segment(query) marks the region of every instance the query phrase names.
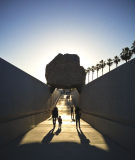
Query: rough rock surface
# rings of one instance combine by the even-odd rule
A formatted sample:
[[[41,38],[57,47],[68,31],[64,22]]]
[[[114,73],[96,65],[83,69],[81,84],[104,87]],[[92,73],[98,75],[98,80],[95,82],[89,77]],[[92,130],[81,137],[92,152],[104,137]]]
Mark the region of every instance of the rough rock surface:
[[[45,75],[47,82],[47,84],[54,88],[61,88],[65,89],[76,88],[80,90],[81,86],[85,84],[85,80],[86,74],[84,69],[80,64],[79,56],[74,54],[58,54],[50,63],[46,65],[46,71]]]

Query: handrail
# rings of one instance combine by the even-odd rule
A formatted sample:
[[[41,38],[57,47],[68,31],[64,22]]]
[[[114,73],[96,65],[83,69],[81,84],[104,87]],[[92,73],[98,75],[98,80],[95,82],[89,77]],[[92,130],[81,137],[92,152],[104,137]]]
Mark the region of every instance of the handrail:
[[[50,109],[43,111],[35,113],[34,113],[27,115],[19,117],[9,120],[1,121],[0,124],[5,123],[16,120],[24,118],[38,114],[47,113],[51,111],[51,107]],[[61,92],[58,97],[53,106],[54,107],[55,107],[61,95]]]
[[[135,128],[135,126],[131,124],[122,122],[123,121],[118,121],[111,118],[106,117],[102,115],[94,114],[87,111],[82,111],[84,110],[80,111],[85,114],[91,115],[97,117],[110,121],[124,125],[130,127]],[[126,122],[127,122],[127,121],[126,120]]]
[[[61,92],[60,94],[55,102],[53,106],[53,109],[55,107],[58,101],[61,96]]]

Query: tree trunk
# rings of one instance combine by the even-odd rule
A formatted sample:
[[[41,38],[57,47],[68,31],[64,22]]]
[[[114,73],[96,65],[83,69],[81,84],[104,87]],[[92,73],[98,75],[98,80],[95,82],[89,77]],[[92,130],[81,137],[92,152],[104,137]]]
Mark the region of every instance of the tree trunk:
[[[102,76],[103,74],[103,67],[102,69]]]
[[[110,65],[109,67],[109,73],[110,71]]]
[[[97,79],[98,77],[98,70],[97,72]]]

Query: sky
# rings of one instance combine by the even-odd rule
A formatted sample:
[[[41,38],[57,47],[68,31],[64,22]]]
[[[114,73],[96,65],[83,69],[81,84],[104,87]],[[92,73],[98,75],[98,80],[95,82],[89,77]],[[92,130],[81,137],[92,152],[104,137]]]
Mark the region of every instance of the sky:
[[[115,55],[119,56],[122,51],[122,48],[128,47],[130,48],[135,40],[135,0],[0,0],[0,57],[5,60],[41,81],[46,83],[45,74],[45,67],[58,53],[67,54],[65,53],[76,54],[80,57],[80,65],[87,69],[87,68],[97,64],[102,60],[106,61],[110,58],[114,58]],[[109,71],[108,65],[104,70],[104,74]],[[111,68],[111,70],[115,68],[115,63]],[[121,65],[126,62],[122,61],[119,65]],[[99,76],[101,76],[101,69],[99,72]],[[96,73],[93,78],[96,79]],[[91,82],[91,75],[90,80]]]

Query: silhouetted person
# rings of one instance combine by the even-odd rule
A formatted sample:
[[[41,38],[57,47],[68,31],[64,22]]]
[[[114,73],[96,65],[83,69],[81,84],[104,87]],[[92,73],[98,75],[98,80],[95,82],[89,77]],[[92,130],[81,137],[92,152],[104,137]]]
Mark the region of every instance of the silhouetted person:
[[[79,126],[80,129],[80,121],[81,115],[81,111],[77,105],[75,112],[76,116],[76,129],[77,127],[77,123]]]
[[[58,109],[59,108],[55,107],[54,108],[52,111],[53,124],[53,128],[55,128],[56,122],[57,117],[58,119]]]
[[[73,109],[74,109],[73,105],[70,104],[71,110],[71,119],[74,119],[74,114]]]
[[[60,115],[58,118],[59,126],[60,130],[61,129],[62,119]]]

